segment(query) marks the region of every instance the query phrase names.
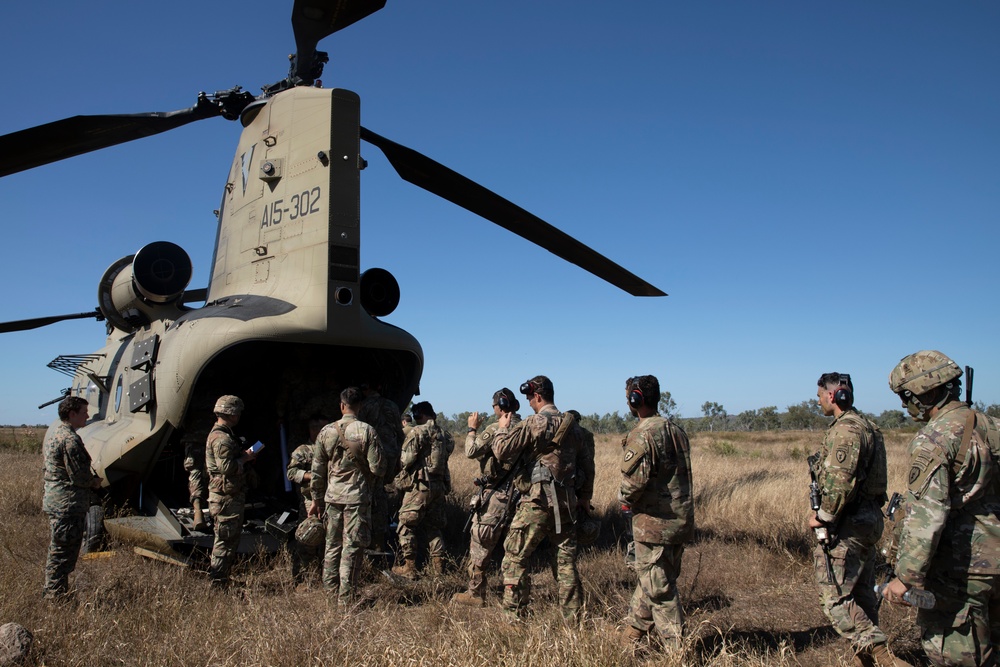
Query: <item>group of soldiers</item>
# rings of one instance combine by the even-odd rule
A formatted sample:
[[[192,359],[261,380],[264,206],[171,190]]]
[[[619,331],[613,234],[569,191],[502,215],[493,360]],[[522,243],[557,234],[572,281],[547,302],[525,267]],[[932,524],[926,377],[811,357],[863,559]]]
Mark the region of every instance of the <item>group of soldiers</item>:
[[[906,665],[888,651],[886,634],[878,627],[879,596],[895,604],[916,604],[926,655],[936,665],[996,665],[1000,633],[1000,436],[997,422],[960,401],[962,370],[951,359],[937,351],[921,351],[904,358],[891,372],[888,383],[915,420],[927,423],[910,442],[907,508],[898,538],[895,577],[879,591],[874,585],[875,551],[884,529],[882,508],[887,500],[886,452],[880,428],[854,408],[854,386],[846,373],[824,373],[817,382],[817,399],[823,412],[834,419],[811,466],[817,488],[809,523],[819,539],[815,555],[816,579],[823,608],[837,632],[852,641],[856,666]],[[405,425],[396,405],[370,388],[349,387],[340,392],[341,418],[328,424],[325,414],[310,419],[310,443],[293,451],[286,475],[302,490],[302,516],[292,557],[295,578],[322,552],[322,585],[346,602],[352,598],[366,547],[382,552],[389,523],[387,488],[402,493],[398,515],[396,576],[417,578],[416,535],[423,532],[430,573],[440,573],[444,563],[444,498],[452,487],[447,462],[455,443],[435,421],[436,414],[428,401],[412,405],[413,425]],[[502,609],[515,617],[524,614],[532,588],[525,562],[546,538],[553,548],[559,608],[567,621],[579,618],[584,598],[577,568],[578,542],[593,536],[594,441],[574,412],[556,408],[552,381],[541,374],[522,384],[519,391],[534,413],[522,420],[517,395],[505,387],[492,395],[496,421],[480,431],[486,415],[470,414],[464,453],[481,464],[471,523],[467,590],[453,595],[453,603],[483,607],[487,598],[486,565],[504,534]],[[658,378],[646,374],[626,380],[626,402],[639,421],[622,442],[620,500],[631,521],[637,582],[622,640],[632,647],[654,638],[666,646],[681,645],[683,617],[677,585],[684,548],[695,536],[689,439],[681,427],[657,413],[661,393]],[[47,433],[44,447],[46,488],[44,509],[51,517],[52,535],[45,585],[46,595],[64,595],[82,535],[82,494],[99,483],[76,431],[87,420],[86,403],[70,397],[59,405],[61,424]],[[222,396],[215,405],[216,422],[207,438],[208,508],[216,528],[209,574],[217,585],[227,580],[243,522],[245,483],[243,465],[256,455],[234,435],[244,405],[236,396]]]

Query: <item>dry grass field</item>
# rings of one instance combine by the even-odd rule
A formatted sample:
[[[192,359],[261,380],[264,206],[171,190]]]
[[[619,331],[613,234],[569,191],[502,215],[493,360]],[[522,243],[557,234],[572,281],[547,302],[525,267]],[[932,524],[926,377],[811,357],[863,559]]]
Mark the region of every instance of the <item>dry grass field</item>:
[[[33,665],[452,665],[458,667],[544,665],[850,665],[848,644],[835,634],[820,610],[810,565],[806,455],[815,449],[821,433],[768,432],[760,433],[700,433],[692,439],[698,538],[686,551],[679,585],[687,616],[688,639],[682,653],[651,647],[641,655],[624,654],[618,641],[635,579],[623,560],[622,521],[616,503],[619,437],[599,436],[595,504],[604,521],[600,540],[581,554],[580,569],[586,592],[586,618],[579,627],[566,627],[554,605],[554,584],[545,558],[535,564],[533,617],[520,623],[510,623],[494,604],[484,609],[454,608],[447,601],[465,585],[461,529],[477,466],[456,452],[451,461],[455,491],[449,511],[452,569],[443,576],[400,586],[369,569],[360,599],[352,608],[340,608],[319,588],[295,589],[286,556],[250,559],[236,570],[237,584],[224,592],[211,591],[201,572],[141,558],[126,545],[112,544],[112,552],[81,562],[72,580],[77,590],[75,602],[55,606],[41,601],[40,592],[48,534],[46,517],[41,513],[41,460],[37,449],[0,433],[0,621],[21,623],[35,634]],[[881,621],[894,650],[915,664],[921,664],[912,611],[884,607]],[[907,433],[888,434],[890,489],[903,490]],[[499,581],[492,575],[495,603]]]

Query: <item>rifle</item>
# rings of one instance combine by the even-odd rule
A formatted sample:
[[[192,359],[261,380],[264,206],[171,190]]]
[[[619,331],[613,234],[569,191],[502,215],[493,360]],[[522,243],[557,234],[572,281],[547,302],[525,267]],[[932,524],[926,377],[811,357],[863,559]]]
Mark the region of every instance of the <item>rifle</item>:
[[[810,489],[810,501],[811,509],[815,512],[819,510],[821,506],[821,499],[822,495],[816,475],[816,468],[820,460],[820,453],[815,453],[807,458],[811,478]],[[829,532],[826,526],[821,526],[814,529],[817,540],[821,546],[824,556],[826,566],[828,583],[835,584],[835,580],[829,548],[830,537]]]
[[[966,386],[966,404],[970,409],[973,405],[972,394],[974,370],[971,366],[965,366]]]
[[[893,562],[897,545],[898,533],[896,528],[890,531],[890,539],[888,544],[879,550],[885,561],[875,564],[874,571],[877,591],[894,578],[894,567]],[[883,515],[891,521],[896,522],[896,515],[902,504],[904,497],[898,492],[894,492],[891,496]],[[882,597],[877,595],[877,608],[881,605]]]

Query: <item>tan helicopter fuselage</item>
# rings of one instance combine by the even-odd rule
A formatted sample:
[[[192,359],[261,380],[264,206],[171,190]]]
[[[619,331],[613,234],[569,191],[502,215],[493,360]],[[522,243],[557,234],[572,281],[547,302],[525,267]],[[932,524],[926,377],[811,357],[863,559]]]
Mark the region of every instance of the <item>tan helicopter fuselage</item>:
[[[145,483],[149,491],[186,498],[187,488],[180,465],[183,434],[201,437],[214,419],[210,406],[220,394],[238,394],[248,406],[240,430],[271,445],[271,458],[258,462],[273,479],[281,476],[278,440],[287,454],[303,431],[310,394],[334,394],[346,386],[370,382],[381,384],[384,394],[404,407],[417,390],[423,364],[422,350],[413,336],[370,315],[361,290],[359,193],[361,161],[359,150],[360,100],[350,91],[299,87],[252,105],[244,114],[244,129],[223,193],[218,220],[218,233],[205,306],[187,310],[175,296],[151,293],[125,264],[102,293],[102,307],[113,324],[105,347],[76,369],[71,393],[89,398],[92,420],[80,431],[98,472],[109,486],[130,479],[128,495]],[[176,269],[169,259],[153,258],[150,271],[166,274]],[[368,284],[366,290],[377,297],[392,287]]]

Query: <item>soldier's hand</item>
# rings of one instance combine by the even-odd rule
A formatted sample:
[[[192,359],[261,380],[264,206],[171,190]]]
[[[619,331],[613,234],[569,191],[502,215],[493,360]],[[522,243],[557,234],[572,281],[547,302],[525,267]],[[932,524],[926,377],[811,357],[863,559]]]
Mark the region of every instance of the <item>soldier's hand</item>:
[[[890,583],[886,585],[882,592],[884,598],[893,604],[909,606],[901,597],[909,590],[909,586],[902,582],[898,578],[894,578]]]
[[[480,414],[478,411],[470,414],[467,420],[468,428],[473,429],[478,429],[482,421],[480,418]]]
[[[313,501],[310,505],[307,512],[307,516],[311,516],[320,517],[322,512],[321,513],[320,503]]]
[[[512,413],[507,412],[503,412],[498,419],[498,428],[508,428],[512,420]]]
[[[814,529],[823,527],[823,522],[819,520],[815,512],[810,518],[808,524],[810,529]]]

